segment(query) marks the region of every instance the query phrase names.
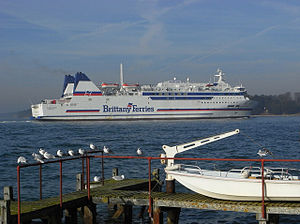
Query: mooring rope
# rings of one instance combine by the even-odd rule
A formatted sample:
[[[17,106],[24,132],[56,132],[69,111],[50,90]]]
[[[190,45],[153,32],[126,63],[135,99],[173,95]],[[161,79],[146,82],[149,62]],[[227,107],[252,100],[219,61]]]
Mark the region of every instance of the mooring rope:
[[[240,132],[240,133],[252,141],[253,143],[258,145],[259,147],[264,148],[266,148],[264,146],[259,143],[249,136],[244,133]]]
[[[244,133],[240,132],[240,133],[249,139],[255,144],[259,146],[261,148],[268,154],[272,156],[273,159],[274,157],[274,156],[272,152],[258,142],[256,141],[252,138]]]

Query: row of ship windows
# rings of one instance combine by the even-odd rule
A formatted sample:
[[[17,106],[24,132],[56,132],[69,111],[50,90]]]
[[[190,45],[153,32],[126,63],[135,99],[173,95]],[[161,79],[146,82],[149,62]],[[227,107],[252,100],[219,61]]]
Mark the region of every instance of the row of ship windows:
[[[245,96],[240,96],[236,97],[238,96],[230,97],[232,96],[228,97],[218,97],[215,96],[211,97],[200,97],[204,99],[205,98],[207,98],[217,100],[225,99],[226,100],[235,98],[233,99],[243,99],[244,97]],[[189,98],[181,97],[176,97],[179,99],[189,99],[198,98],[196,97],[187,97]],[[153,99],[160,98],[168,99],[168,97],[149,97]],[[174,97],[169,97],[169,99],[174,99]]]
[[[240,96],[245,94],[244,92],[234,93],[175,93],[177,92],[169,93],[163,93],[165,92],[159,93],[155,93],[143,92],[143,95],[146,96],[150,96],[167,95],[212,95],[216,96],[219,95],[228,96],[232,95],[236,96]]]
[[[219,102],[205,101],[201,101],[201,103],[211,103],[209,104],[214,103],[227,104],[231,103],[232,104],[238,103],[236,102]]]
[[[238,102],[219,102],[205,101],[201,101],[201,103],[218,103],[222,104],[220,103],[225,104],[223,103],[227,104],[231,103],[234,104]],[[75,106],[78,104],[76,103],[70,103],[70,106]],[[67,104],[66,104],[67,106],[69,105]],[[149,100],[148,103],[149,105]]]
[[[239,100],[235,98],[237,97],[232,97],[223,99],[219,98],[219,99],[211,97],[149,97],[149,99],[154,100],[181,100],[179,101],[186,100],[195,100],[210,101],[212,103],[231,103],[227,101],[234,100]]]
[[[214,99],[229,99],[236,98],[238,97],[214,97]],[[241,96],[237,98],[241,99],[244,98],[242,97],[244,96]]]
[[[201,101],[201,103],[206,103],[204,104],[208,103],[212,103],[227,104],[234,104],[238,102],[219,102],[205,101]],[[70,103],[70,106],[77,106],[77,104],[75,103]],[[69,105],[67,104],[66,104],[67,106]],[[148,103],[149,105],[149,100]]]
[[[185,100],[183,99],[190,100],[195,100],[199,99],[206,100],[204,99],[209,100],[221,100],[238,99],[243,99],[243,97],[193,97],[195,96],[191,97],[158,97],[154,96],[156,97],[148,97],[149,99],[156,100],[160,100],[158,99],[165,100],[175,100],[173,99],[181,100]]]

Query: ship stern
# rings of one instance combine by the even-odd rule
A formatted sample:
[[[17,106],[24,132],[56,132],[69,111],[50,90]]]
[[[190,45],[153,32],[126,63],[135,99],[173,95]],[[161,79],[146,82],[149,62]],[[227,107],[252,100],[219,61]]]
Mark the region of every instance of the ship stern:
[[[40,118],[44,115],[43,114],[42,104],[34,104],[36,105],[31,105],[32,117],[32,119],[42,119]]]

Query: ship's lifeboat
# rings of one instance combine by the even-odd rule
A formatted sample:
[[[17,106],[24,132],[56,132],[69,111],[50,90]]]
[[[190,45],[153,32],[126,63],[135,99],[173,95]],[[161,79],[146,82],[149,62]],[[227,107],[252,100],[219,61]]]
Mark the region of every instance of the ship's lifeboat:
[[[101,86],[103,88],[118,88],[119,86],[119,84],[113,83],[102,83]]]
[[[205,85],[207,86],[205,87],[209,87],[216,86],[219,84],[217,83],[209,83]]]
[[[135,89],[139,87],[139,84],[130,84],[124,83],[122,86],[123,88],[128,89]]]

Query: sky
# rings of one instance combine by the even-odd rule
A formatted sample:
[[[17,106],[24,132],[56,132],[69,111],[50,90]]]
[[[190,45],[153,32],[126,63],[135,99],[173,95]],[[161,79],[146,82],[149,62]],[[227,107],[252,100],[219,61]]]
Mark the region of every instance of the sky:
[[[123,62],[125,82],[151,84],[176,78],[184,81],[188,76],[191,81],[208,82],[220,67],[225,73],[226,81],[233,85],[244,84],[250,95],[261,94],[269,95],[290,92],[300,92],[300,1],[295,0],[179,0],[63,0],[42,1],[38,0],[0,0],[0,98],[1,112],[17,111],[28,109],[32,103],[37,103],[46,98],[51,99],[60,97],[65,74],[74,74],[80,71],[86,73],[91,80],[98,84],[102,82],[119,82],[119,65]]]

